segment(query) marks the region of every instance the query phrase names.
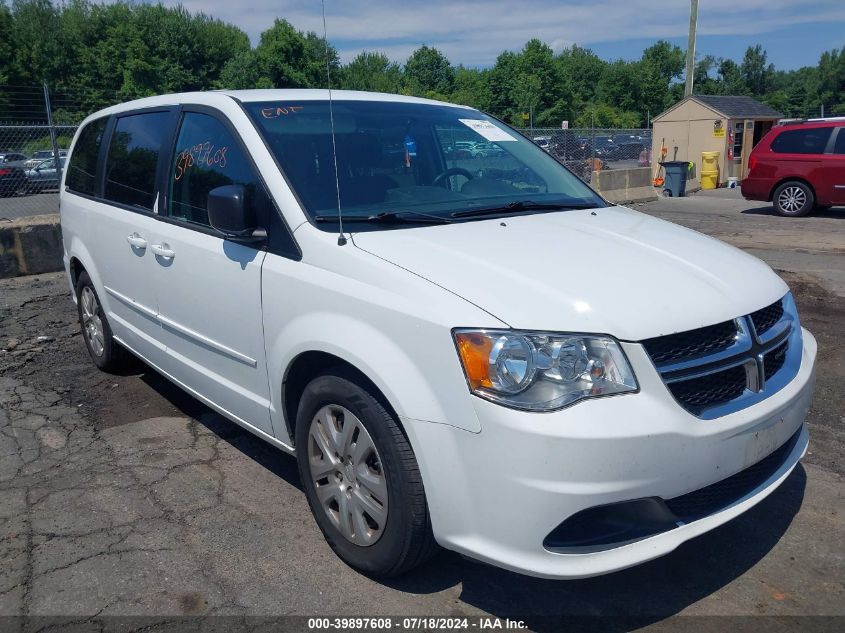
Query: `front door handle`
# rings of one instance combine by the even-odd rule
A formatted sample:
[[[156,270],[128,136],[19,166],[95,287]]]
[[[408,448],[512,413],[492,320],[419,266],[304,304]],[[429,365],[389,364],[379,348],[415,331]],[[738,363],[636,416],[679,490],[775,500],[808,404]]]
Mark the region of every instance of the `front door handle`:
[[[147,241],[136,232],[134,232],[126,237],[127,242],[134,248],[142,249],[146,249],[147,245]]]
[[[154,254],[163,258],[170,259],[175,258],[175,252],[171,249],[167,243],[163,243],[159,244],[152,244],[151,249]]]

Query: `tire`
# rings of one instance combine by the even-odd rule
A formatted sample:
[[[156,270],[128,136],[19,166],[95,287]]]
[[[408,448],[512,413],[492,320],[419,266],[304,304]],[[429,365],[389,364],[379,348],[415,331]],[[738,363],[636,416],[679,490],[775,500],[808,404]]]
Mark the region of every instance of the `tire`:
[[[82,271],[79,276],[76,286],[78,316],[83,337],[90,356],[95,365],[101,370],[108,372],[113,372],[119,369],[125,364],[127,353],[114,339],[107,317],[103,312],[99,298],[87,272]]]
[[[779,215],[787,217],[800,217],[805,216],[813,209],[815,201],[814,195],[812,189],[807,185],[800,181],[787,181],[776,188],[772,198],[775,210]]]
[[[311,510],[327,542],[337,556],[354,569],[372,577],[391,577],[400,575],[423,563],[438,550],[432,532],[423,483],[415,456],[406,436],[394,417],[354,372],[340,366],[315,378],[304,389],[298,408],[295,433],[299,471]]]

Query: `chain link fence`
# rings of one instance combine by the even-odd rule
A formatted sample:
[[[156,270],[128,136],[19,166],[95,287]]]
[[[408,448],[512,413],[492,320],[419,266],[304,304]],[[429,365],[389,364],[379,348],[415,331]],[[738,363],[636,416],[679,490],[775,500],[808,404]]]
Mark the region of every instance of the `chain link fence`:
[[[542,128],[535,128],[519,130],[526,136],[588,183],[594,171],[651,166],[651,157],[652,137],[650,129],[640,129],[580,128],[576,129]]]
[[[77,124],[85,115],[74,99],[61,95],[51,95],[46,86],[37,87],[27,86],[0,85],[0,222],[28,216],[58,213],[58,188],[68,148],[77,128]]]
[[[51,93],[46,87],[0,85],[0,221],[35,215],[56,213],[58,209],[58,188],[66,154],[78,124],[92,109],[88,94]],[[647,129],[609,129],[601,128],[569,129],[535,128],[519,130],[588,183],[594,171],[600,170],[651,166],[651,131]]]

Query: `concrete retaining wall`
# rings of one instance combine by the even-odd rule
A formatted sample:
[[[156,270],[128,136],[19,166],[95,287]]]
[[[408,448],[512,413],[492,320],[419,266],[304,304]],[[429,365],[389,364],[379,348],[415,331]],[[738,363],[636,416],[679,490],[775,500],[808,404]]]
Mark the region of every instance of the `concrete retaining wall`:
[[[640,168],[594,171],[590,183],[604,198],[611,202],[622,204],[626,203],[652,201],[657,199],[657,193],[652,183],[652,170],[648,167]]]
[[[63,250],[59,214],[23,218],[7,222],[0,222],[0,278],[4,278],[57,271],[63,268]]]

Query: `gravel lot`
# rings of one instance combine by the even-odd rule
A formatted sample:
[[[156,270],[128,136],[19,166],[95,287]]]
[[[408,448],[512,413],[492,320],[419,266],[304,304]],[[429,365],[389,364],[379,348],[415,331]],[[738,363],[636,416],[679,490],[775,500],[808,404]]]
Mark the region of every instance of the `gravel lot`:
[[[793,619],[805,615],[845,616],[845,576],[843,496],[845,413],[845,208],[802,219],[777,218],[768,208],[741,200],[736,191],[723,191],[682,199],[663,199],[638,209],[692,227],[750,250],[779,270],[795,292],[804,324],[819,338],[818,392],[810,414],[811,452],[781,488],[745,515],[651,563],[604,577],[575,581],[543,581],[493,569],[446,552],[410,576],[384,583],[372,581],[343,566],[324,543],[301,492],[294,459],[261,442],[169,384],[139,362],[122,376],[98,373],[86,355],[67,286],[61,273],[0,281],[0,615],[74,616],[111,615],[165,616],[227,614],[239,617],[269,615],[491,615],[524,620],[533,630],[562,631],[560,616],[585,616],[585,622],[616,630],[640,627],[699,630],[708,620],[683,616],[791,616],[787,619],[739,620],[758,630],[842,630],[843,620]],[[624,619],[598,620],[594,616],[618,616]]]

